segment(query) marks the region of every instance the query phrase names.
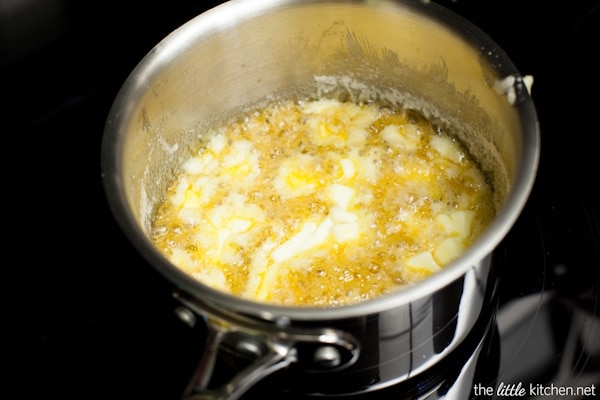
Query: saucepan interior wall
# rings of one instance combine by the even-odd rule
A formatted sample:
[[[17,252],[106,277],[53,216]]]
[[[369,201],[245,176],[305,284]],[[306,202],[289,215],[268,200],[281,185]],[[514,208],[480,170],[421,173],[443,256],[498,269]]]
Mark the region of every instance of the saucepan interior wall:
[[[207,140],[212,124],[272,99],[326,96],[348,98],[359,101],[373,101],[412,108],[453,131],[481,163],[496,190],[499,208],[504,201],[517,168],[521,130],[516,112],[506,99],[495,92],[494,83],[501,79],[493,65],[486,62],[475,48],[443,25],[416,13],[413,8],[390,2],[367,4],[363,2],[290,2],[284,6],[268,8],[269,2],[256,2],[265,7],[246,14],[232,6],[228,24],[220,22],[219,10],[202,16],[176,31],[149,54],[129,80],[128,107],[131,111],[122,132],[125,138],[122,155],[123,176],[129,204],[141,226],[148,232],[151,213],[183,160],[199,141]]]

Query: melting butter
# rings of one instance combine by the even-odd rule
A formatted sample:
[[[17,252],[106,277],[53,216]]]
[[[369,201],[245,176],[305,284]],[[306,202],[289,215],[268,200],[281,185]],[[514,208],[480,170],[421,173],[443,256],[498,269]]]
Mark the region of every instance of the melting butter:
[[[206,284],[248,299],[287,305],[333,307],[371,299],[404,285],[415,283],[440,269],[461,255],[486,227],[494,214],[491,191],[473,160],[458,143],[425,120],[403,110],[326,99],[300,102],[276,102],[215,130],[211,140],[185,163],[153,217],[153,241],[172,263]]]

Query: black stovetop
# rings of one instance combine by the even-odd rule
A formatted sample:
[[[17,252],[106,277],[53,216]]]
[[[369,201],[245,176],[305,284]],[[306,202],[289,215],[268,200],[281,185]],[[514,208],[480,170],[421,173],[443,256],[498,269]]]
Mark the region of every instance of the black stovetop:
[[[178,399],[203,348],[196,334],[175,316],[170,284],[143,260],[124,237],[107,207],[100,176],[100,144],[106,115],[119,88],[135,65],[154,45],[175,28],[218,2],[175,0],[161,4],[138,1],[139,0],[0,2],[0,72],[3,205],[2,222],[4,259],[0,281],[0,399],[146,399]],[[600,3],[595,0],[569,1],[439,0],[483,29],[508,53],[523,74],[534,75],[533,96],[538,112],[542,137],[542,157],[537,183],[525,211],[499,250],[506,262],[501,278],[496,326],[499,343],[493,350],[500,359],[497,375],[489,384],[559,387],[600,387],[600,245],[597,144],[600,83],[598,55],[600,48]],[[546,392],[537,398],[554,398]]]

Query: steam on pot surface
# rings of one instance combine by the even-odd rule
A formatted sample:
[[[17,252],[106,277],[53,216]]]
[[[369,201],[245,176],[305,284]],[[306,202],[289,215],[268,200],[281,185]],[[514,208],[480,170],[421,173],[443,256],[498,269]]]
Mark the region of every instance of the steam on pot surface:
[[[517,216],[531,188],[537,157],[535,129],[533,109],[520,77],[508,59],[480,32],[464,32],[449,27],[463,24],[431,3],[415,1],[326,1],[304,2],[264,0],[255,2],[233,1],[191,20],[160,43],[131,74],[114,106],[107,134],[116,139],[117,190],[122,194],[121,216],[142,252],[171,279],[197,281],[240,298],[287,306],[337,307],[372,300],[456,266],[453,280],[484,257],[499,242]]]

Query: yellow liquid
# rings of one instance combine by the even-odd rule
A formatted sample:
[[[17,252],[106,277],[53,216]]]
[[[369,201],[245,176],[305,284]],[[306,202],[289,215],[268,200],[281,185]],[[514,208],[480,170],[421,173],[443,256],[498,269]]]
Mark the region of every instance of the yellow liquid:
[[[207,145],[186,162],[153,217],[153,241],[171,262],[207,285],[247,299],[285,305],[334,307],[375,298],[401,286],[415,283],[435,272],[460,255],[486,227],[494,214],[491,190],[475,163],[458,143],[413,113],[370,105],[327,100],[300,102],[276,102],[217,130]]]

